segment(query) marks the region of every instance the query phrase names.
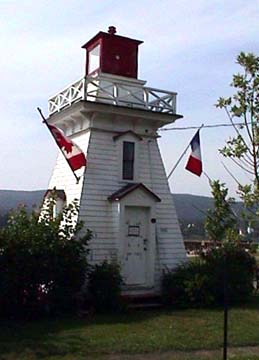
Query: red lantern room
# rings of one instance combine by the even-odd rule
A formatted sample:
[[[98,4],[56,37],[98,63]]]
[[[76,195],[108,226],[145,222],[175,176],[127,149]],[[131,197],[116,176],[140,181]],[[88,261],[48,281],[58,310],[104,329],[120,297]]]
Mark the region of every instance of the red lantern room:
[[[110,25],[108,33],[100,32],[85,44],[82,48],[86,49],[86,75],[97,73],[107,73],[137,79],[138,71],[138,46],[143,42],[138,40],[116,35],[116,28]]]

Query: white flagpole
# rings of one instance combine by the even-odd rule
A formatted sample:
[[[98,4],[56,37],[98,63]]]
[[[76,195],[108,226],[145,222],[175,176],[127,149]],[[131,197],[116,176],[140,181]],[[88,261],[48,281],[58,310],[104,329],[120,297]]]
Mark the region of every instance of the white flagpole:
[[[185,149],[183,153],[182,153],[180,157],[172,169],[167,177],[168,180],[170,178],[172,174],[175,170],[186,153],[189,147],[191,142],[189,144],[188,142],[188,145]],[[202,124],[199,129],[198,129],[196,133],[199,133],[197,132],[201,130],[200,129],[205,125],[203,124]],[[191,138],[193,139],[193,138],[195,135]]]

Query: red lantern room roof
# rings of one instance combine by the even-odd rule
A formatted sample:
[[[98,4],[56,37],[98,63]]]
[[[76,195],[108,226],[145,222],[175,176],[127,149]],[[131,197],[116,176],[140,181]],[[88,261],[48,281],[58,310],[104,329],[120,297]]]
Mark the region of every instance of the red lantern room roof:
[[[118,35],[116,35],[116,29],[114,26],[110,26],[107,33],[101,31],[97,34],[85,44],[81,47],[85,49],[87,53],[86,60],[86,75],[98,72],[111,74],[133,78],[137,78],[138,66],[138,46],[144,41],[141,41]]]

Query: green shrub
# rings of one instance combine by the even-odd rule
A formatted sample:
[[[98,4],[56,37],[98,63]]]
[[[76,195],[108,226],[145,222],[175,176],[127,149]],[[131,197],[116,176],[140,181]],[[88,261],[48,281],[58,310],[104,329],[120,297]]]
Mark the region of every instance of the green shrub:
[[[189,307],[199,307],[205,305],[209,305],[213,303],[214,299],[208,290],[209,284],[209,278],[206,269],[206,265],[204,261],[198,258],[183,264],[179,265],[176,269],[167,271],[164,274],[162,280],[162,285],[163,299],[166,305],[171,305],[182,308]]]
[[[207,271],[210,281],[210,291],[214,296],[216,303],[221,304],[223,303],[224,295],[224,289],[223,285],[224,281],[224,269],[226,270],[227,282],[228,301],[231,303],[240,303],[245,301],[252,295],[254,288],[253,283],[255,278],[256,264],[255,258],[248,252],[237,244],[229,243],[225,243],[221,248],[212,248],[208,253],[203,256],[203,258],[206,263]]]
[[[254,243],[250,243],[249,245],[248,243],[248,247],[251,254],[252,253],[254,255],[256,255],[258,251],[258,244]]]
[[[89,231],[82,239],[74,238],[82,225],[74,226],[72,220],[78,209],[77,204],[73,203],[64,209],[63,213],[54,220],[51,215],[51,204],[46,205],[44,214],[42,213],[40,218],[34,213],[28,214],[24,207],[10,214],[7,225],[0,232],[0,316],[16,316],[36,317],[49,312],[54,313],[67,311],[73,309],[75,305],[75,295],[81,288],[85,280],[87,265],[86,257],[87,253],[87,242],[91,235]]]
[[[224,269],[226,270],[227,278],[227,286],[228,300],[230,304],[245,302],[252,294],[254,289],[253,284],[255,277],[256,263],[254,257],[237,245],[232,243],[228,243],[219,248],[213,248],[199,258],[178,266],[176,269],[165,272],[162,280],[163,298],[166,304],[178,307],[195,307],[215,305],[222,305],[224,298]]]
[[[105,259],[101,264],[97,264],[92,267],[88,274],[88,293],[89,293],[91,302],[97,312],[115,312],[121,309],[121,297],[120,299],[121,292],[122,278],[120,272],[120,267],[116,262],[108,263]]]

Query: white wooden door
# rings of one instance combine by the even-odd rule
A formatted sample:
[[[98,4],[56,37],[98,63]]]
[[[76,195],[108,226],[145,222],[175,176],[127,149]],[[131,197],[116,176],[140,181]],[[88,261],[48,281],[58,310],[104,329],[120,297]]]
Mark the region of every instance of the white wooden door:
[[[144,207],[130,206],[125,206],[124,241],[124,251],[123,272],[124,280],[127,285],[145,285],[146,281],[148,252],[148,237],[149,233],[148,228],[149,221],[148,223],[149,208]]]

